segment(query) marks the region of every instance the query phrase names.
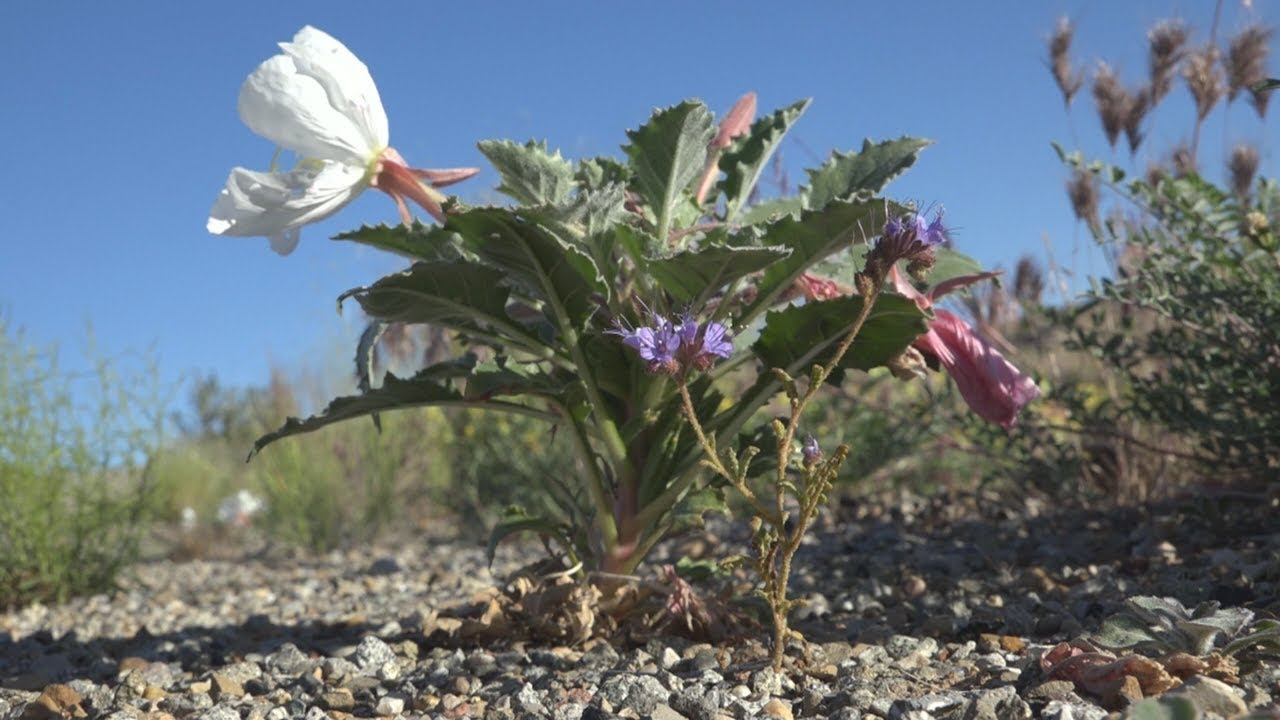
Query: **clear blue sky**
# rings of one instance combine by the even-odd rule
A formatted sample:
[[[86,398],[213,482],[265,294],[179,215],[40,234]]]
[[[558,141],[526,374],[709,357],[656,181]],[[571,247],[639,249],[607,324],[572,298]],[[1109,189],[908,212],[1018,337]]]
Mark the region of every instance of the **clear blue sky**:
[[[354,306],[343,319],[334,312],[335,295],[398,267],[402,261],[327,237],[365,222],[396,221],[395,205],[381,193],[367,193],[336,217],[305,229],[301,246],[288,258],[273,254],[264,240],[216,237],[205,232],[207,212],[233,164],[265,169],[275,148],[243,126],[235,111],[238,89],[250,71],[307,23],[343,40],[370,67],[390,117],[391,143],[416,167],[484,166],[477,140],[545,138],[569,157],[617,153],[626,129],[644,122],[653,108],[700,96],[719,114],[746,90],[757,90],[764,111],[810,95],[816,100],[783,149],[795,180],[829,150],[909,133],[938,141],[889,194],[944,205],[962,248],[989,266],[1011,267],[1023,252],[1043,258],[1042,236],[1050,239],[1060,262],[1072,266],[1073,247],[1088,244],[1075,225],[1062,189],[1065,172],[1050,149],[1051,139],[1078,145],[1094,156],[1110,157],[1086,89],[1068,120],[1045,65],[1045,40],[1060,14],[1075,17],[1077,62],[1107,58],[1132,85],[1145,77],[1145,32],[1156,20],[1176,14],[1190,21],[1204,39],[1214,1],[807,2],[791,4],[665,1],[633,2],[4,3],[0,13],[0,127],[5,157],[1,177],[0,312],[37,343],[59,343],[67,366],[74,366],[87,321],[109,354],[155,348],[165,379],[212,371],[231,384],[263,384],[272,365],[325,367],[359,320]],[[1245,104],[1234,105],[1227,130],[1219,121],[1206,128],[1201,157],[1215,168],[1227,140],[1263,141],[1265,130]],[[1179,85],[1160,112],[1144,152],[1167,148],[1191,128],[1185,89]],[[1280,2],[1255,0],[1251,10],[1226,0],[1222,31],[1233,32],[1252,16],[1277,25]],[[456,189],[468,200],[492,199],[497,176],[490,170]],[[1277,102],[1271,103],[1271,145],[1263,143],[1264,173],[1274,175]],[[1076,271],[1103,270],[1080,255]]]

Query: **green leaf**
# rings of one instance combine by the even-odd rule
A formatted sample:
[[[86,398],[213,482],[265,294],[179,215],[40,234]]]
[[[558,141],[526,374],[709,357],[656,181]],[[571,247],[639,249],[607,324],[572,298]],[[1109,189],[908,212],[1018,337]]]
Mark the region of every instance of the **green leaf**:
[[[740,224],[749,226],[776,221],[786,215],[797,216],[804,208],[804,199],[798,195],[780,197],[757,203],[747,208],[739,220]]]
[[[726,174],[719,186],[726,199],[725,221],[732,222],[748,201],[765,167],[790,128],[811,103],[811,99],[804,99],[755,121],[746,136],[740,138],[724,153],[719,162],[719,168]]]
[[[464,398],[469,401],[482,401],[505,395],[534,395],[561,399],[569,382],[568,379],[548,374],[535,364],[507,362],[500,364],[490,362],[478,365],[475,370],[468,378]]]
[[[1222,654],[1229,656],[1236,654],[1255,645],[1266,645],[1273,651],[1280,650],[1280,621],[1272,620],[1260,620],[1251,627],[1248,634],[1229,643],[1222,649]]]
[[[1280,88],[1280,79],[1273,78],[1269,78],[1257,82],[1250,87],[1251,92],[1259,93],[1271,91]]]
[[[1127,613],[1123,613],[1106,619],[1093,639],[1103,647],[1115,649],[1131,648],[1142,643],[1161,641],[1147,623],[1135,616]]]
[[[499,270],[471,263],[451,262],[430,263],[417,263],[405,271],[386,276],[369,286],[349,290],[338,299],[340,303],[348,297],[354,297],[368,316],[386,322],[429,323],[454,326],[465,321],[478,321],[488,326],[507,327],[512,325],[505,311],[510,292],[502,283],[504,276]]]
[[[825,362],[850,329],[862,306],[862,298],[858,296],[846,296],[787,308],[766,314],[765,328],[751,348],[767,368],[782,368],[793,376],[805,375],[812,365]],[[927,330],[927,317],[913,301],[894,295],[881,295],[859,334],[837,367],[866,370],[883,364],[899,355],[920,335]],[[833,373],[832,382],[840,382],[839,373]]]
[[[657,111],[648,122],[637,130],[627,132],[630,144],[623,146],[633,173],[632,188],[654,213],[658,238],[665,239],[671,229],[673,215],[686,190],[702,171],[706,160],[707,146],[715,132],[710,111],[702,103],[686,101],[675,106]]]
[[[508,509],[503,518],[492,530],[489,536],[486,552],[488,563],[491,567],[494,560],[497,547],[507,536],[522,532],[532,532],[554,536],[566,549],[571,547],[566,535],[565,529],[562,525],[547,518],[528,515],[522,508],[514,507]]]
[[[631,177],[629,168],[613,158],[603,156],[579,160],[574,177],[576,181],[586,189],[599,189],[607,185],[614,184],[626,185]]]
[[[1200,720],[1201,714],[1195,703],[1186,697],[1163,697],[1143,699],[1132,705],[1126,715],[1126,720]]]
[[[578,247],[555,236],[540,224],[516,211],[502,208],[478,208],[449,217],[448,227],[460,233],[467,248],[483,260],[503,271],[509,281],[515,281],[533,296],[546,301],[559,319],[575,326],[581,326],[594,309],[592,294],[606,296],[607,288],[595,261]]]
[[[936,285],[946,280],[965,275],[977,274],[982,272],[982,268],[979,262],[964,254],[949,248],[942,247],[935,250],[935,263],[927,278],[930,285]]]
[[[817,210],[805,210],[799,217],[785,216],[767,227],[761,241],[761,245],[784,247],[793,250],[789,256],[768,268],[758,283],[756,300],[742,311],[739,322],[748,323],[758,314],[776,303],[779,296],[811,266],[832,254],[849,247],[853,242],[877,236],[883,228],[889,206],[883,199],[854,201],[834,201]]]
[[[466,403],[458,391],[440,382],[441,371],[435,365],[421,371],[412,378],[403,381],[388,372],[380,387],[364,394],[337,398],[331,401],[323,412],[304,419],[291,417],[279,428],[258,438],[249,455],[250,459],[268,445],[285,437],[310,432],[337,422],[390,410],[437,405],[461,405]],[[451,369],[457,370],[457,363],[450,363]]]
[[[553,154],[548,151],[547,142],[530,141],[523,145],[507,140],[489,140],[478,143],[478,148],[491,162],[503,180],[497,189],[524,205],[557,205],[567,199],[574,186],[574,170],[572,164],[561,156],[558,150]]]
[[[788,256],[792,250],[784,247],[735,247],[724,245],[710,245],[698,250],[682,252],[669,257],[648,261],[648,271],[664,290],[671,294],[678,304],[691,304],[696,308],[702,307],[707,297],[737,279],[766,268]]]
[[[459,259],[459,239],[455,234],[435,225],[427,226],[415,220],[412,224],[364,226],[356,230],[337,234],[333,239],[358,243],[414,259],[429,261]]]
[[[920,151],[933,141],[904,137],[875,144],[866,139],[861,150],[847,153],[833,153],[829,160],[819,168],[808,171],[810,184],[800,190],[807,209],[818,209],[835,200],[847,199],[860,192],[877,194],[893,179],[913,165]]]
[[[365,393],[373,389],[373,377],[375,353],[378,341],[390,324],[376,321],[368,324],[362,333],[357,345],[355,357],[355,372],[357,380],[357,388],[361,393]],[[371,413],[371,419],[378,432],[382,430],[379,413]]]

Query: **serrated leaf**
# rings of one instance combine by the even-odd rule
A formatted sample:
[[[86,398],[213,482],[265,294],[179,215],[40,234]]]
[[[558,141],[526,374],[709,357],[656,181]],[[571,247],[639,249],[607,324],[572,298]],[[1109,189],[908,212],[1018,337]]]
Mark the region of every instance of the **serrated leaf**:
[[[723,486],[702,486],[690,490],[673,509],[669,517],[670,526],[664,535],[677,534],[703,529],[705,525],[705,515],[710,512],[728,513],[728,507]]]
[[[783,247],[735,247],[723,245],[710,245],[699,250],[682,252],[672,256],[648,261],[647,268],[652,277],[680,304],[692,304],[694,308],[701,308],[707,297],[737,279],[762,270],[790,255],[791,249]]]
[[[576,181],[586,189],[598,189],[611,184],[626,185],[630,179],[630,169],[613,158],[602,156],[600,157],[584,159],[579,161],[574,176]]]
[[[427,226],[415,220],[412,224],[363,226],[356,230],[338,234],[332,239],[354,242],[414,259],[426,261],[453,260],[460,258],[459,239],[455,234],[435,225]]]
[[[456,324],[460,321],[479,321],[486,325],[503,327],[511,325],[505,311],[510,291],[502,285],[504,274],[490,267],[460,262],[436,262],[432,263],[417,263],[405,271],[385,276],[372,285],[347,291],[339,298],[339,302],[353,296],[366,314],[373,318],[386,322]]]
[[[775,304],[779,296],[799,278],[807,269],[825,258],[850,246],[856,240],[863,240],[878,235],[884,226],[890,206],[883,199],[859,201],[835,201],[818,210],[806,210],[797,217],[786,216],[768,226],[759,242],[763,245],[789,248],[792,252],[789,256],[768,268],[757,284],[757,295],[755,301],[745,308],[740,315],[740,322],[748,323],[762,311]]]
[[[893,179],[912,166],[921,150],[933,142],[917,138],[903,137],[874,144],[868,139],[864,141],[861,150],[847,153],[835,152],[820,168],[808,170],[809,184],[801,190],[805,208],[818,209],[835,200],[847,199],[859,193],[877,194]]]
[[[811,103],[811,99],[804,99],[755,121],[746,136],[739,138],[720,159],[719,168],[726,174],[719,186],[726,199],[725,221],[732,222],[747,202],[765,167],[790,128]]]
[[[739,219],[740,225],[751,226],[774,222],[785,216],[798,216],[804,208],[804,199],[798,195],[775,198],[757,203],[748,207]]]
[[[592,293],[606,294],[605,282],[594,260],[578,247],[556,237],[545,228],[516,211],[500,208],[479,208],[449,217],[448,227],[462,234],[464,245],[479,257],[504,272],[508,280],[517,282],[533,296],[546,302],[559,319],[580,327],[595,308],[591,300]]]
[[[323,412],[304,419],[290,416],[281,427],[258,438],[249,455],[250,459],[268,445],[284,437],[311,432],[331,424],[354,418],[391,410],[438,405],[461,405],[466,403],[458,391],[438,381],[441,372],[433,366],[421,371],[412,378],[403,381],[390,373],[386,374],[380,387],[359,395],[340,397],[332,400]]]
[[[632,172],[632,188],[654,213],[658,238],[667,238],[678,202],[684,198],[685,192],[702,171],[706,159],[707,147],[715,132],[710,112],[703,103],[686,101],[672,107],[656,111],[648,122],[636,130],[627,132],[630,144],[623,146]]]
[[[764,327],[752,350],[767,368],[781,368],[793,376],[807,373],[812,365],[825,362],[850,329],[862,307],[863,299],[858,296],[845,296],[828,300],[807,303],[768,313]],[[866,370],[883,364],[899,355],[927,329],[927,317],[913,301],[894,295],[881,295],[851,347],[842,359],[839,367]],[[832,376],[832,382],[839,382],[838,373]]]
[[[1160,640],[1147,623],[1135,616],[1127,613],[1123,613],[1106,619],[1099,630],[1093,637],[1098,644],[1104,647],[1115,649],[1130,648],[1145,642],[1156,642]]]
[[[544,517],[527,515],[522,509],[514,508],[508,511],[501,521],[497,523],[490,533],[486,550],[486,556],[489,566],[493,563],[498,545],[507,537],[513,534],[524,532],[534,532],[554,536],[563,547],[570,547],[566,534],[562,525]]]
[[[567,199],[574,186],[574,169],[572,164],[561,156],[558,150],[554,153],[549,152],[546,142],[530,141],[522,145],[508,140],[489,140],[478,143],[478,148],[490,161],[498,172],[502,181],[497,190],[525,205],[558,205]]]

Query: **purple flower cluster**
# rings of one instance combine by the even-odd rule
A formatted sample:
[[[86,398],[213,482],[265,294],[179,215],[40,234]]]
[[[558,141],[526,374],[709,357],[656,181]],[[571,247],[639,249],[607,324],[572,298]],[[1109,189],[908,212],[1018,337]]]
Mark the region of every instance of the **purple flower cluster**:
[[[682,314],[679,323],[675,323],[654,312],[652,326],[642,326],[631,329],[622,327],[609,332],[621,336],[624,344],[636,350],[642,359],[646,361],[650,372],[662,372],[674,375],[693,369],[706,371],[718,358],[725,359],[732,354],[733,346],[725,326],[717,322],[697,323],[689,313]]]

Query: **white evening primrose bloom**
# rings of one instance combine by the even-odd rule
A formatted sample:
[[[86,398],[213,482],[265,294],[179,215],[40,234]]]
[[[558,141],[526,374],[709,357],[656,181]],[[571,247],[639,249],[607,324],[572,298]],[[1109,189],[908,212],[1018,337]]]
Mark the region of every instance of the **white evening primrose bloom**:
[[[334,214],[370,186],[391,194],[405,223],[412,219],[405,199],[413,200],[439,221],[445,220],[442,205],[446,197],[436,189],[475,175],[479,169],[422,170],[409,167],[397,151],[389,146],[388,120],[377,89],[365,65],[344,45],[321,30],[308,26],[301,29],[290,42],[280,43],[283,53],[264,61],[242,85],[238,103],[240,117],[252,131],[299,156],[299,162],[292,170],[259,172],[235,166],[209,214],[207,229],[214,234],[269,237],[273,250],[282,255],[292,252],[299,240],[301,227]]]

